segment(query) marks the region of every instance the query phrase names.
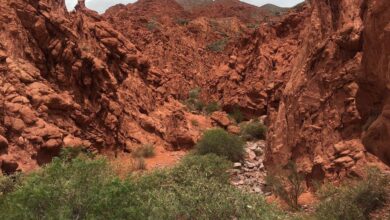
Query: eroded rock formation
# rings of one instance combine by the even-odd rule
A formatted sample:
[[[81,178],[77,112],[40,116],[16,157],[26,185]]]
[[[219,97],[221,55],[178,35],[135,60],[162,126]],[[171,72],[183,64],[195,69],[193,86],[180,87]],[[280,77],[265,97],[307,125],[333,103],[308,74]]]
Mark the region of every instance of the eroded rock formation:
[[[12,1],[0,0],[0,167],[5,174],[18,170],[27,171],[47,162],[65,146],[84,146],[99,153],[114,154],[131,151],[137,145],[149,143],[171,150],[193,147],[204,129],[214,126],[221,126],[233,133],[239,133],[239,127],[229,119],[228,114],[239,110],[245,120],[261,117],[268,126],[267,151],[265,163],[268,168],[285,165],[291,160],[296,161],[300,170],[307,174],[308,179],[320,179],[344,176],[365,166],[367,162],[376,161],[365,149],[389,164],[388,100],[389,46],[390,3],[382,0],[312,0],[275,18],[269,18],[273,13],[233,0],[207,1],[204,7],[191,1],[157,0],[141,0],[134,4],[114,6],[102,15],[90,10],[80,0],[74,12],[67,12],[63,0],[18,0]],[[206,103],[218,102],[222,111],[209,115],[195,115],[183,103],[188,97],[188,92],[197,87],[201,88],[199,100]],[[246,16],[256,12],[256,17]]]

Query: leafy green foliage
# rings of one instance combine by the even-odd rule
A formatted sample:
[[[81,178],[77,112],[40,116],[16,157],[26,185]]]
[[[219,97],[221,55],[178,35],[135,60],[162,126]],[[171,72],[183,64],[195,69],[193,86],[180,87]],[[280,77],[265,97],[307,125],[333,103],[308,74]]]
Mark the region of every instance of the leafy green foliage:
[[[215,155],[209,154],[204,156],[196,155],[190,155],[174,168],[158,171],[140,176],[131,177],[125,180],[121,180],[115,176],[104,159],[91,159],[87,157],[80,156],[69,161],[57,158],[50,164],[35,173],[25,176],[21,184],[10,192],[3,196],[0,202],[0,219],[28,219],[169,219],[230,219],[234,218],[243,219],[281,219],[284,215],[265,202],[262,197],[242,192],[230,185],[226,171],[231,166],[228,161]]]
[[[216,52],[220,52],[224,51],[227,44],[227,39],[225,38],[223,39],[221,39],[213,42],[208,45],[207,44],[207,48],[209,51]]]
[[[132,153],[133,156],[139,158],[149,158],[155,156],[155,147],[151,144],[145,144],[136,148]]]
[[[199,98],[201,91],[202,90],[198,87],[189,91],[189,97],[185,102],[187,106],[190,110],[197,111],[202,111],[205,105],[204,104]]]
[[[244,120],[244,116],[239,107],[234,107],[232,111],[229,114],[230,117],[236,121],[236,123],[240,123]]]
[[[207,104],[205,108],[205,110],[206,114],[210,114],[216,111],[220,110],[220,107],[218,103],[216,102],[210,102],[212,103]]]
[[[340,187],[336,187],[329,185],[321,189],[319,194],[321,201],[316,212],[316,218],[320,220],[334,219],[337,220],[364,220],[369,219],[369,214],[373,211],[384,205],[389,195],[389,187],[390,181],[388,177],[383,175],[376,169],[372,168],[368,170],[368,177],[364,180],[354,184],[350,183]]]
[[[241,129],[241,136],[246,140],[256,140],[265,139],[267,130],[265,126],[261,123],[258,121],[252,121],[254,122],[249,122],[242,125],[240,131]]]
[[[217,128],[218,129],[213,129],[206,131],[201,139],[196,146],[197,152],[202,155],[213,153],[219,156],[225,157],[232,161],[238,161],[242,159],[244,154],[244,142],[238,137],[232,134],[230,134],[223,129]]]
[[[300,209],[298,202],[298,197],[302,194],[304,190],[303,186],[304,176],[298,172],[295,162],[290,161],[287,166],[287,179],[283,176],[268,175],[266,179],[267,184],[276,195],[282,199],[292,208],[296,210]]]

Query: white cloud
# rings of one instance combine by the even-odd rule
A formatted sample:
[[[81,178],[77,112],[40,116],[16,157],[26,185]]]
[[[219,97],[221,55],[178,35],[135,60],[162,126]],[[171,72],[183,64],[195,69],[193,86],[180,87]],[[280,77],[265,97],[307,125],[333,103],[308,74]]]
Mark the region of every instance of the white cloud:
[[[112,6],[120,3],[125,4],[132,3],[136,1],[137,0],[87,0],[86,2],[86,6],[91,9],[94,10],[98,11],[99,13],[103,13],[106,9]],[[269,3],[277,5],[281,7],[291,7],[303,1],[304,0],[241,0],[244,2],[259,6]],[[74,6],[77,4],[77,0],[65,0],[68,10],[73,10]]]

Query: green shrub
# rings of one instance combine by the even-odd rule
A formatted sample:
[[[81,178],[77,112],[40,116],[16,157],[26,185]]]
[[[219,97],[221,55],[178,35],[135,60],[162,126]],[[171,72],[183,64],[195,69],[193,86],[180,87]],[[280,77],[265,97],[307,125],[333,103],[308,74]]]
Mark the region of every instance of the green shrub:
[[[95,207],[94,207],[99,200],[100,191],[108,186],[112,180],[111,172],[106,167],[106,162],[103,160],[94,160],[77,158],[67,162],[56,157],[53,162],[41,170],[26,177],[19,187],[13,192],[7,194],[0,208],[0,219],[86,219],[88,215]]]
[[[240,123],[244,120],[244,116],[239,107],[234,107],[232,111],[229,114],[230,117],[235,120],[236,123]]]
[[[201,92],[201,88],[197,87],[189,91],[189,99],[198,99]]]
[[[149,215],[149,219],[235,219],[281,219],[283,215],[277,211],[270,205],[266,203],[262,197],[245,193],[230,185],[226,169],[231,166],[229,162],[213,154],[203,155],[192,155],[187,157],[177,166],[171,170],[159,171],[141,177],[137,183],[137,187],[146,195],[145,200],[149,200],[150,208]]]
[[[136,157],[141,158],[139,157],[148,158],[155,156],[155,147],[151,144],[144,144],[144,145],[137,147],[132,153],[133,156]]]
[[[202,155],[212,153],[216,154],[216,155],[225,157],[232,161],[238,161],[242,159],[244,154],[244,142],[238,137],[225,131],[225,130],[217,128],[218,129],[213,129],[206,131],[201,139],[196,146],[197,152]]]
[[[199,96],[201,92],[201,89],[198,87],[189,91],[189,97],[185,102],[185,103],[190,110],[199,111],[199,112],[202,111],[205,105],[204,104],[200,99],[199,101]]]
[[[241,126],[241,136],[246,140],[256,140],[265,139],[267,130],[265,126],[261,123],[259,121],[255,121],[253,122],[245,123],[245,124]]]
[[[224,51],[227,44],[227,40],[225,37],[224,39],[218,40],[213,42],[208,45],[207,44],[207,48],[209,51],[216,52],[220,52]]]
[[[216,111],[220,110],[220,107],[218,103],[216,102],[212,102],[208,104],[205,108],[205,112],[208,114],[210,114]]]
[[[317,219],[322,220],[332,219],[339,220],[364,220],[369,219],[369,214],[373,211],[383,206],[387,200],[389,193],[389,186],[390,182],[388,177],[383,175],[376,169],[372,168],[368,170],[368,177],[365,179],[354,184],[350,183],[340,187],[336,187],[328,185],[321,190],[319,194],[321,201],[316,211],[316,215]]]
[[[93,160],[85,157],[80,157],[67,161],[58,158],[40,170],[23,178],[23,182],[11,192],[6,194],[0,201],[0,218],[13,220],[26,219],[166,219],[171,220],[182,219],[281,219],[285,216],[273,207],[265,202],[263,197],[245,193],[230,185],[226,171],[231,166],[229,162],[215,155],[210,154],[205,156],[193,155],[184,158],[182,162],[172,169],[161,170],[139,176],[135,176],[124,180],[115,177],[104,159]]]
[[[150,31],[152,32],[153,31],[157,30],[159,25],[156,21],[152,20],[150,22],[149,20],[146,24],[146,28]]]
[[[303,185],[305,180],[303,175],[298,172],[295,162],[289,162],[287,166],[287,178],[281,175],[277,176],[273,175],[268,175],[266,179],[267,185],[275,194],[286,202],[289,206],[295,210],[298,210],[300,207],[298,201],[299,196],[303,193],[304,187]]]

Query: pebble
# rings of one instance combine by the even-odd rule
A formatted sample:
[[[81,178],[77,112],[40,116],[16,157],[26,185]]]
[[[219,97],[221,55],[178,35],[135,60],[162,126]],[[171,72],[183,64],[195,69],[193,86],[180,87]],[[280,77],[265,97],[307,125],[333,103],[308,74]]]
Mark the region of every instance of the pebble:
[[[241,163],[234,163],[234,168],[239,168],[243,165]]]

